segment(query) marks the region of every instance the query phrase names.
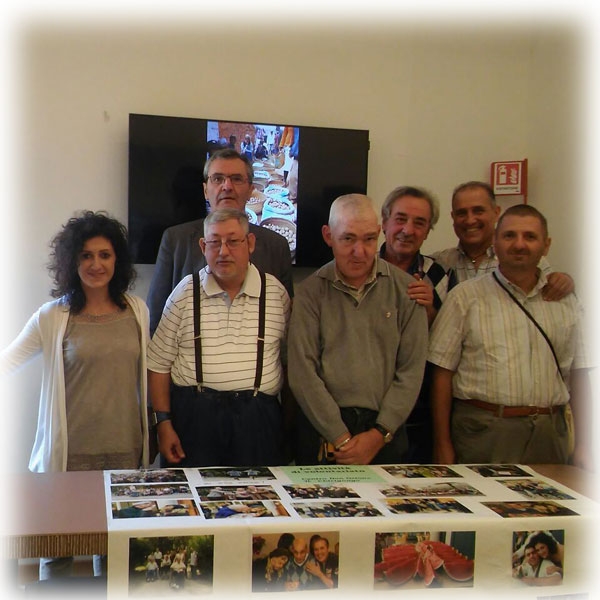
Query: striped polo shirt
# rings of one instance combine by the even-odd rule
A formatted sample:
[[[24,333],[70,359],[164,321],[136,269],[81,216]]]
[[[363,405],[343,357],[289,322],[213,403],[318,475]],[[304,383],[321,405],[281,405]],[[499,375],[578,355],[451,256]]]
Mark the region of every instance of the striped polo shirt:
[[[250,264],[245,281],[240,291],[232,302],[205,267],[200,271],[202,360],[204,386],[221,391],[237,391],[253,389],[256,367],[259,299],[261,288],[260,276],[257,268]],[[196,386],[194,344],[193,305],[193,290],[192,275],[187,275],[175,288],[167,300],[160,322],[148,348],[148,369],[158,373],[171,373],[172,382],[181,386]],[[266,298],[265,343],[262,382],[259,391],[272,395],[278,394],[282,386],[283,376],[280,353],[284,345],[290,313],[290,299],[283,285],[273,276],[266,274]]]

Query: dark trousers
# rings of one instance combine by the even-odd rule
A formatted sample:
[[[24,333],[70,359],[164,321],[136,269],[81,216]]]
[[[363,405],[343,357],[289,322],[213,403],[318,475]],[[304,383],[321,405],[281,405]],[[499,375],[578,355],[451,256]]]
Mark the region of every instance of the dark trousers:
[[[255,396],[253,391],[223,392],[205,389],[201,393],[194,387],[184,387],[171,385],[171,408],[173,427],[178,435],[186,457],[176,465],[165,464],[161,456],[161,466],[197,467],[202,466],[276,466],[282,463],[282,421],[281,408],[277,397],[259,393]]]
[[[306,417],[302,411],[298,411],[297,419],[295,459],[297,465],[312,465],[319,464],[318,457],[322,438]],[[350,407],[341,407],[340,411],[342,419],[351,435],[355,435],[371,429],[376,423],[378,412],[370,409]],[[374,458],[370,464],[396,464],[406,462],[402,459],[406,453],[408,446],[407,436],[404,424],[395,432],[393,440],[384,446]]]

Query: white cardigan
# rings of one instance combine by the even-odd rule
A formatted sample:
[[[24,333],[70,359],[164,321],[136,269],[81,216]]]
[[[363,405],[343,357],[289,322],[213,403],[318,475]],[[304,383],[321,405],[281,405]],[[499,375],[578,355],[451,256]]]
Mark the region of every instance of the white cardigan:
[[[63,351],[63,340],[69,316],[69,306],[64,297],[44,304],[33,314],[19,335],[0,355],[0,376],[14,371],[39,354],[43,354],[43,368],[37,430],[28,468],[34,472],[44,472],[65,471],[67,466],[68,446]],[[132,309],[141,331],[141,347],[139,369],[139,406],[143,429],[142,467],[148,467],[148,429],[146,352],[149,336],[149,325],[148,308],[141,298],[127,294],[125,298]]]

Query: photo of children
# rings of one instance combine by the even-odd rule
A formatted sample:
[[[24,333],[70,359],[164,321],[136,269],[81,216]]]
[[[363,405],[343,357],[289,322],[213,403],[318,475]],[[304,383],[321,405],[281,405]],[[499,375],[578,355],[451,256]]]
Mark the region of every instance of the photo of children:
[[[378,590],[398,588],[407,589],[472,587],[474,578],[475,531],[461,531],[457,532],[415,532],[375,533],[374,588]]]
[[[339,566],[339,532],[303,532],[298,534],[284,533],[255,534],[252,538],[252,592],[262,592],[321,590],[338,588]]]
[[[129,596],[140,597],[167,597],[183,593],[195,595],[212,593],[213,564],[214,556],[214,537],[210,535],[196,536],[148,537],[129,538]]]
[[[558,585],[562,583],[564,571],[564,530],[555,530],[541,531],[513,531],[512,558],[512,577],[519,579],[525,584],[532,586],[543,586]]]

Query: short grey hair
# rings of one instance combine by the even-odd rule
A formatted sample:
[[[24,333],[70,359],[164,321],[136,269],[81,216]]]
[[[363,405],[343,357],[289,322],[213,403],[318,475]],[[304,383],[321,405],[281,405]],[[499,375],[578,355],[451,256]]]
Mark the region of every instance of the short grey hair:
[[[234,208],[222,208],[210,212],[204,220],[204,233],[206,234],[207,227],[216,223],[224,222],[230,220],[237,220],[244,231],[246,236],[249,232],[249,221],[246,213]]]
[[[328,224],[330,228],[333,228],[339,221],[341,214],[344,210],[349,209],[356,213],[361,213],[372,212],[377,220],[377,215],[372,202],[371,198],[365,195],[353,193],[340,196],[334,200],[330,208]]]
[[[412,186],[398,186],[388,194],[383,204],[381,211],[382,219],[385,221],[390,218],[392,207],[395,201],[403,197],[408,196],[423,199],[427,202],[430,208],[430,229],[433,229],[434,225],[438,222],[440,212],[439,203],[433,194],[423,188]]]

